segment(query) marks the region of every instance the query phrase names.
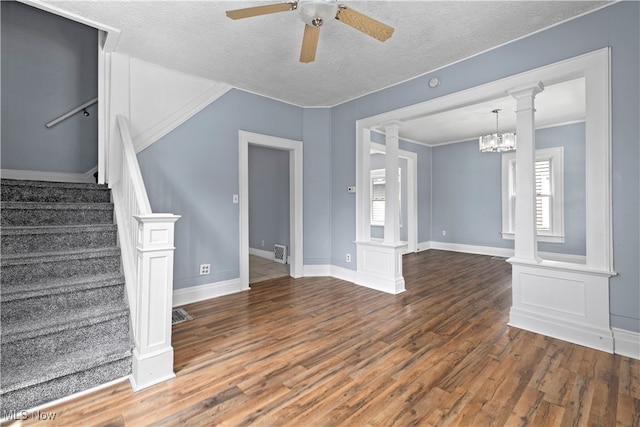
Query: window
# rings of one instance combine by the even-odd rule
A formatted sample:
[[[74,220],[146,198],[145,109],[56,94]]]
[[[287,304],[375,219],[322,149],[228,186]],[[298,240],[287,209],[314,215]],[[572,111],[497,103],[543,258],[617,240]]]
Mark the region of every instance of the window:
[[[385,186],[386,182],[384,169],[371,170],[371,192],[370,190],[371,198],[371,225],[378,226],[384,226],[385,218],[385,193],[386,191]],[[398,172],[398,176],[399,188],[401,188],[401,170],[399,167]],[[400,210],[401,204],[401,191],[398,191],[399,197],[398,209]],[[399,216],[401,222],[402,215]]]
[[[553,148],[536,150],[535,177],[536,203],[535,203],[538,240],[544,242],[564,243],[563,192],[563,148],[558,146]],[[515,153],[505,153],[502,157],[502,236],[506,239],[514,239],[515,223],[516,175],[516,168]]]

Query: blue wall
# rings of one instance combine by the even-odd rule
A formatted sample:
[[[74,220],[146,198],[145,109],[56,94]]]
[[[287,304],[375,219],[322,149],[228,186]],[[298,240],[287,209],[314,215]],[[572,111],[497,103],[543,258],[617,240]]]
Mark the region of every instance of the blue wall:
[[[303,137],[304,145],[303,150],[304,186],[303,191],[304,265],[330,265],[332,224],[332,186],[333,182],[331,157],[332,141],[331,133],[332,125],[331,109],[326,108],[304,108],[303,113]]]
[[[138,154],[138,158],[153,210],[159,212],[170,212],[183,216],[175,225],[175,247],[174,288],[177,289],[239,278],[239,205],[232,203],[233,194],[238,194],[239,178],[238,131],[242,130],[297,140],[302,140],[302,109],[297,107],[237,90],[232,90],[156,143]],[[211,275],[199,276],[198,268],[201,263],[211,263]]]
[[[501,155],[497,153],[481,153],[478,149],[478,140],[453,144],[437,146],[432,149],[433,161],[433,179],[432,240],[442,242],[503,248],[513,248],[513,240],[502,239]],[[579,255],[586,255],[585,181],[585,127],[583,123],[536,130],[536,148],[540,149],[560,146],[564,146],[564,175],[565,243],[539,243],[539,251]],[[444,229],[447,236],[441,235]]]
[[[97,96],[97,30],[23,4],[11,1],[1,1],[1,46],[2,58],[1,107],[2,169],[10,169],[55,172],[85,173],[97,165],[97,108],[95,104],[87,110],[92,114],[88,117],[77,114],[49,129],[45,128],[46,123]]]
[[[249,247],[261,250],[272,252],[276,243],[290,247],[290,224],[289,155],[288,151],[258,146],[250,145],[248,152],[248,161],[249,175],[248,179],[249,199]]]

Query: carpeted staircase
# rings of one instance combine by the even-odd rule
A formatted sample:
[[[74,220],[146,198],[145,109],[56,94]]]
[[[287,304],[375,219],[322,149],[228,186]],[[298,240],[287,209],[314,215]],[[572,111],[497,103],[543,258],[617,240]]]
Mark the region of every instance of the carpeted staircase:
[[[26,409],[129,375],[131,371],[132,341],[129,334],[129,311],[126,303],[124,279],[120,269],[121,257],[117,242],[110,192],[105,185],[8,180],[1,181],[1,294],[1,351],[0,355],[1,385],[0,405],[4,414]]]

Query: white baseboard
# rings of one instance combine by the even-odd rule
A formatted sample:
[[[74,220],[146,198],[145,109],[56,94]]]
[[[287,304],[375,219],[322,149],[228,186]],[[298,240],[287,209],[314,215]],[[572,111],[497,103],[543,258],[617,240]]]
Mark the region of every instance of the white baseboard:
[[[249,254],[251,255],[258,256],[258,257],[270,260],[274,260],[274,255],[273,251],[263,250],[264,249],[251,248],[250,246],[249,250]]]
[[[508,258],[514,256],[514,250],[509,248],[505,248],[482,246],[443,242],[433,241],[420,243],[417,250],[433,249],[475,254],[501,257]],[[539,252],[539,256],[544,259],[555,261],[582,264],[586,263],[586,256],[547,252]]]
[[[640,360],[640,333],[616,328],[612,328],[614,339],[614,350],[616,354]]]
[[[1,169],[0,172],[1,177],[6,179],[27,180],[39,181],[60,182],[83,183],[95,183],[94,173],[97,171],[97,166],[84,173],[71,173],[55,172],[39,171],[25,170]]]
[[[343,280],[350,282],[355,283],[356,277],[356,272],[357,271],[341,267],[330,265],[330,276],[338,279]]]
[[[331,265],[304,265],[303,270],[303,277],[326,277],[331,276]]]
[[[355,283],[355,276],[356,272],[347,268],[339,267],[332,265],[322,264],[324,265],[304,265],[304,277],[331,277]]]
[[[425,242],[419,242],[417,245],[417,252],[418,252],[431,249],[431,242],[429,241]]]
[[[175,307],[225,295],[240,292],[242,291],[239,278],[207,284],[181,289],[177,289],[173,291],[173,307]]]
[[[613,353],[614,343],[612,332],[608,329],[591,327],[570,322],[550,316],[546,316],[539,313],[529,313],[524,310],[512,307],[510,311],[510,316],[508,325],[576,344],[610,353]]]
[[[433,241],[429,242],[429,249],[432,249],[468,253],[483,255],[505,257],[512,257],[514,252],[513,249],[482,246],[453,243]]]

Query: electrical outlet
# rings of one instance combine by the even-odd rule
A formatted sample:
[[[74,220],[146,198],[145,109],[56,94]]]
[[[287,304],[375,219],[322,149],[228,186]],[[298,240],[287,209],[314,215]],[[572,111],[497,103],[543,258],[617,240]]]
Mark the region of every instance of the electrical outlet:
[[[446,236],[447,235],[447,231],[446,230],[442,230],[442,236]]]
[[[264,240],[261,240],[261,246],[264,247],[265,245],[265,244]]]
[[[346,256],[346,262],[351,262],[351,254],[347,253]]]
[[[206,275],[210,274],[210,264],[201,264],[200,267],[200,275]]]

